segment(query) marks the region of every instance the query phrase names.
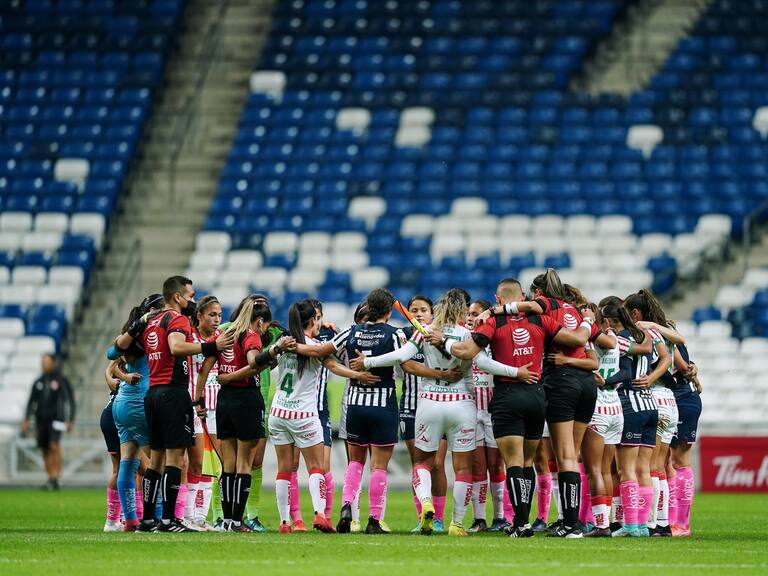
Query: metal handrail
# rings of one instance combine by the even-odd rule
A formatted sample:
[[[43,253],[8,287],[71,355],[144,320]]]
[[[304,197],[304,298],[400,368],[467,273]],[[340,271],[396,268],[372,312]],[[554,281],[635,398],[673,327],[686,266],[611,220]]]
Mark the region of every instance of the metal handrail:
[[[759,220],[761,216],[768,214],[768,200],[766,200],[751,212],[744,216],[742,234],[742,249],[743,263],[742,276],[746,273],[752,249],[752,235],[753,229]]]
[[[220,0],[216,18],[205,39],[202,52],[206,56],[202,61],[203,63],[199,70],[198,75],[192,95],[188,98],[181,117],[177,119],[172,139],[173,148],[169,160],[168,180],[169,198],[169,206],[174,207],[176,199],[176,181],[177,167],[180,156],[189,135],[193,121],[197,116],[202,89],[206,82],[218,49],[222,34],[220,30],[223,18],[229,6],[229,0]]]

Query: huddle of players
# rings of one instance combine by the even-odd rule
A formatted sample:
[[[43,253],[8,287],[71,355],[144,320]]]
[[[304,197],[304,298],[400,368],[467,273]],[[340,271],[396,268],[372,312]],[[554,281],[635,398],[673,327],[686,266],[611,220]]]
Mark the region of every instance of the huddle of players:
[[[450,535],[467,535],[462,523],[470,501],[476,514],[471,531],[485,530],[486,471],[490,473],[495,529],[503,527],[505,487],[511,503],[505,532],[514,537],[532,536],[546,515],[531,526],[529,520],[534,481],[539,486],[540,512],[548,507],[546,474],[534,473],[534,460],[547,459],[548,443],[539,443],[547,420],[557,478],[556,486],[562,519],[548,529],[553,537],[582,537],[591,510],[594,528],[586,536],[608,536],[608,509],[614,492],[614,536],[644,536],[651,510],[663,510],[657,521],[662,527],[674,484],[660,477],[671,469],[667,449],[677,423],[675,397],[698,396],[688,381],[695,381],[695,366],[687,362],[682,340],[663,318],[662,325],[646,320],[660,309],[651,294],[642,291],[623,302],[616,297],[590,307],[575,289],[562,285],[553,269],[535,279],[528,302],[517,280],[500,281],[493,310],[483,301],[471,303],[465,290],[451,289],[433,307],[427,298],[415,297],[409,305],[427,326],[426,333],[406,333],[388,324],[394,300],[386,290],[374,290],[356,312],[355,324],[321,343],[322,309],[318,302],[304,301],[290,306],[288,331],[275,330],[266,298],[255,294],[243,300],[228,327],[195,336],[187,316],[194,316],[194,293],[190,280],[173,276],[163,286],[164,310],[146,309],[117,340],[113,351],[131,361],[147,356],[148,388],[143,404],[152,457],[142,479],[143,520],[138,523],[131,496],[138,461],[132,460],[121,499],[128,530],[187,531],[194,528],[181,520],[177,504],[185,452],[194,445],[192,404],[197,407],[197,428],[215,423],[223,468],[221,476],[222,530],[252,531],[242,518],[251,488],[251,472],[265,433],[265,400],[258,386],[258,373],[278,363],[279,378],[267,428],[278,457],[276,492],[282,533],[292,529],[290,508],[297,502],[292,487],[300,451],[308,468],[316,529],[331,533],[330,513],[333,491],[329,468],[327,422],[321,420],[327,369],[348,378],[340,436],[346,437],[348,455],[338,532],[359,530],[358,505],[364,464],[371,458],[369,534],[387,531],[382,515],[386,505],[387,467],[400,430],[413,459],[413,485],[421,533],[430,534],[436,525],[440,488],[432,478],[446,447],[451,448],[455,477]],[[684,470],[700,407],[691,401],[690,416],[675,465]],[[395,390],[396,364],[403,369],[405,387],[399,412]],[[589,480],[584,500],[578,457],[580,451]],[[133,441],[115,412],[121,443]],[[162,519],[155,520],[158,487],[162,486]],[[682,490],[692,499],[692,475]],[[139,379],[128,374],[121,391]],[[189,376],[198,356],[199,372]],[[639,328],[631,314],[646,322]],[[631,298],[644,300],[633,309]],[[686,517],[678,532],[688,530]]]

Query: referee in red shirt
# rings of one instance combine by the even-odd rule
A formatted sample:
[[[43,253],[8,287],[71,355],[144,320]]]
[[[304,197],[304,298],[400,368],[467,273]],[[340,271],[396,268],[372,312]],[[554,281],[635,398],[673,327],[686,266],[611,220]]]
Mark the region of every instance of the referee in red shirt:
[[[494,394],[490,407],[494,436],[507,468],[507,484],[515,513],[514,525],[507,531],[511,537],[532,537],[534,533],[528,522],[535,479],[533,461],[543,430],[545,419],[545,391],[537,376],[541,375],[545,343],[550,341],[567,346],[584,346],[595,331],[590,320],[584,321],[574,330],[566,329],[550,317],[524,314],[507,315],[502,312],[491,317],[475,329],[472,339],[459,343],[444,339],[447,350],[457,358],[469,360],[490,346],[494,360],[518,368],[529,366],[528,371],[536,375],[535,383],[501,376],[494,376]],[[501,305],[525,299],[518,280],[506,278],[497,285],[496,300]]]
[[[199,354],[209,357],[233,345],[233,335],[226,331],[214,342],[194,343],[191,336],[190,318],[195,314],[195,294],[192,281],[184,276],[172,276],[163,283],[164,309],[152,315],[140,318],[115,342],[119,348],[126,349],[135,338],[140,340],[148,359],[150,386],[144,399],[145,413],[150,432],[151,459],[143,479],[144,517],[136,529],[140,531],[191,532],[174,514],[181,480],[185,451],[194,444],[193,405],[187,388],[189,376],[188,356]],[[153,516],[158,488],[162,488],[163,502],[162,520],[158,523]],[[158,471],[164,466],[162,475]]]

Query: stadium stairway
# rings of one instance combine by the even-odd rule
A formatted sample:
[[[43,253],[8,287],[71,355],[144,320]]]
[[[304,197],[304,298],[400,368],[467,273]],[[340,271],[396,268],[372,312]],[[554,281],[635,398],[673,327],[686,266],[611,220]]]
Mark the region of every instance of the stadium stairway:
[[[612,35],[596,51],[594,66],[587,65],[584,90],[590,94],[613,93],[628,95],[644,87],[659,70],[682,38],[688,34],[700,16],[706,11],[712,0],[645,0],[630,8],[624,25],[615,27]]]
[[[219,2],[191,0],[186,10],[183,31],[173,58],[169,63],[165,86],[142,142],[140,158],[119,214],[110,231],[111,240],[93,284],[90,298],[70,346],[70,365],[79,371],[71,377],[98,392],[81,403],[80,409],[87,419],[97,418],[105,396],[101,394],[105,361],[101,353],[109,338],[117,332],[131,307],[148,293],[160,291],[164,279],[171,274],[183,272],[193,247],[194,240],[206,214],[229,149],[244,100],[251,71],[268,31],[272,0],[223,0]],[[176,162],[175,186],[170,185],[174,151],[177,141],[180,145]]]

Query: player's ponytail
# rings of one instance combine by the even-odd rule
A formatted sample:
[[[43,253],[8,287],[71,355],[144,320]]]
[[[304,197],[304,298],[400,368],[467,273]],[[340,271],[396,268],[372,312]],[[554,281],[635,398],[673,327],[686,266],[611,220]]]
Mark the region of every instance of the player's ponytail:
[[[238,340],[241,336],[247,332],[253,322],[260,318],[266,323],[271,322],[272,318],[270,309],[265,300],[254,300],[250,298],[241,303],[239,312],[228,329],[234,332],[235,339]]]
[[[549,267],[545,273],[535,277],[531,285],[531,290],[538,290],[546,297],[568,302],[568,298],[560,278],[555,269]]]
[[[603,319],[618,321],[622,326],[628,330],[635,341],[639,343],[643,342],[645,338],[645,332],[638,327],[625,307],[611,304],[600,309],[600,314]]]
[[[304,300],[291,305],[288,312],[288,321],[289,333],[295,339],[297,343],[306,344],[305,330],[316,315],[316,309],[311,300]],[[301,376],[308,362],[308,358],[297,353],[298,376]]]
[[[638,310],[643,320],[654,322],[662,326],[668,326],[669,323],[661,305],[649,289],[642,289],[636,293],[632,294],[625,300],[624,305],[627,310]]]
[[[564,284],[563,287],[565,293],[567,297],[566,301],[578,309],[581,310],[589,306],[589,302],[588,300],[579,289],[572,285],[568,284]]]
[[[450,289],[438,299],[434,309],[434,314],[433,327],[437,330],[441,330],[446,326],[457,325],[465,320],[468,312],[468,308],[464,294],[458,289]]]

